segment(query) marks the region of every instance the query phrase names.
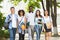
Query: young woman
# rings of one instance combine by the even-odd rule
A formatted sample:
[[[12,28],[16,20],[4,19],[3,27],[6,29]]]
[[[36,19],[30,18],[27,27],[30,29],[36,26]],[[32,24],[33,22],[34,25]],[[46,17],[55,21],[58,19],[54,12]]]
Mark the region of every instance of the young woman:
[[[24,40],[24,31],[26,31],[22,29],[22,27],[23,23],[26,27],[26,17],[24,16],[25,14],[24,10],[19,10],[18,13],[19,17],[18,18],[18,28],[19,36],[19,40]]]
[[[48,12],[49,11],[45,10],[44,17],[44,27],[46,32],[45,33],[45,40],[50,40],[51,34],[51,30],[52,26],[51,28],[52,24],[52,20],[50,16],[48,16]]]
[[[42,30],[43,22],[43,18],[40,13],[40,10],[38,10],[36,11],[35,20],[35,26],[36,36],[36,40],[40,40],[40,35]]]

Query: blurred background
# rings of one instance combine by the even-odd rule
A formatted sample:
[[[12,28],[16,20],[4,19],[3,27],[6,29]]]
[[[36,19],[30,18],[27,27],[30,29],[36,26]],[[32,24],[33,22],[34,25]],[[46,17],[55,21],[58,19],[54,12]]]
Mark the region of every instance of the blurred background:
[[[53,21],[52,34],[53,37],[60,37],[60,0],[0,0],[0,40],[2,36],[4,38],[9,38],[9,34],[8,30],[4,30],[3,26],[4,22],[5,19],[8,14],[10,14],[10,7],[14,6],[16,10],[15,11],[17,15],[18,10],[21,9],[25,10],[26,14],[28,11],[29,6],[33,6],[34,8],[33,7],[34,13],[38,8],[41,12],[41,16],[42,14],[44,17],[44,12],[47,8],[49,15],[50,16],[51,16]],[[43,32],[42,34],[44,34]]]

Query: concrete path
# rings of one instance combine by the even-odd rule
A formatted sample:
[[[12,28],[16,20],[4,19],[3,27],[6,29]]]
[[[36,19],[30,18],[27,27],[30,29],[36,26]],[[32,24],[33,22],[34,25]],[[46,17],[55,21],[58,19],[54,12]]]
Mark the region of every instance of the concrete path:
[[[60,40],[60,37],[51,37],[51,40]],[[39,40],[45,40],[45,38],[44,34],[41,34],[41,39]],[[25,34],[25,40],[26,40],[30,39],[28,38],[28,34]],[[19,37],[17,33],[16,35],[16,39],[14,40],[18,40]],[[36,40],[36,34],[34,34],[34,40]]]

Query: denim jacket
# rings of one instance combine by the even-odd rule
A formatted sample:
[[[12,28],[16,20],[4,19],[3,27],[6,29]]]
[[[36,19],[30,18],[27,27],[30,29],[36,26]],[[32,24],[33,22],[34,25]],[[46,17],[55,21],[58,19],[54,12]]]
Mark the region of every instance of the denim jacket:
[[[10,14],[6,17],[5,22],[9,22],[9,29],[12,29],[12,18],[11,20],[7,20],[11,18],[12,14]],[[18,17],[15,13],[14,15],[16,19],[16,23],[17,25]],[[17,27],[17,26],[16,25],[16,27]]]

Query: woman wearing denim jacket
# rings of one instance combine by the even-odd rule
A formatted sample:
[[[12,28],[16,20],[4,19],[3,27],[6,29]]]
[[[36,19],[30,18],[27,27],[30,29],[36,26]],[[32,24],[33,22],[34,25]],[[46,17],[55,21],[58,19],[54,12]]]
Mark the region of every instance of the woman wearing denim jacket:
[[[25,14],[24,10],[19,10],[18,13],[19,17],[18,18],[18,30],[19,36],[19,40],[24,40],[24,38],[25,30],[22,30],[22,25],[24,24],[26,27],[26,17],[24,16]]]
[[[43,23],[43,19],[41,15],[40,14],[40,10],[38,10],[36,11],[35,20],[35,26],[36,36],[36,40],[40,40],[40,36],[42,29]]]

